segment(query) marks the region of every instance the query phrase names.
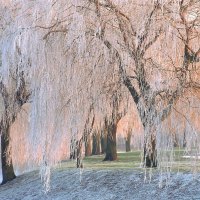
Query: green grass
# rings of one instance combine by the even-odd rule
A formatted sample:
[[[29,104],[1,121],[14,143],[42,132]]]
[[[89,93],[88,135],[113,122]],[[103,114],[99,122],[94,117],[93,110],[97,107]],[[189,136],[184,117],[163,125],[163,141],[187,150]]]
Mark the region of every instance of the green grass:
[[[186,172],[193,171],[200,171],[200,160],[198,160],[191,158],[185,158],[182,156],[186,155],[184,149],[175,149],[174,152],[174,160],[172,170],[175,171],[182,171]]]
[[[103,161],[104,157],[104,155],[98,155],[87,157],[84,158],[83,163],[84,169],[93,169],[102,170],[104,169],[109,170],[121,169],[128,170],[132,170],[134,169],[139,170],[143,170],[145,169],[141,167],[142,165],[141,154],[143,153],[140,151],[133,151],[128,153],[124,152],[119,152],[118,155],[118,159],[115,161]],[[178,149],[178,148],[174,150],[173,155],[173,162],[171,163],[172,168],[171,169],[176,172],[179,171],[187,172],[192,170],[192,165],[194,162],[194,160],[190,158],[183,158],[184,153],[184,149]],[[76,166],[76,161],[64,161],[60,167],[61,170],[67,168],[75,168]],[[200,161],[197,161],[199,162],[195,165],[196,169],[200,170]],[[166,166],[164,163],[163,166],[167,168],[169,165],[169,163],[166,163]]]
[[[141,155],[140,157],[141,152],[139,151],[133,151],[135,152],[123,153],[118,153],[118,159],[115,161],[109,162],[111,161],[101,161],[103,160],[105,156],[104,155],[96,156],[86,157],[83,162],[84,162],[84,168],[97,169],[95,168],[106,169],[115,169],[113,168],[120,169],[130,169],[137,168],[140,166],[141,160]]]

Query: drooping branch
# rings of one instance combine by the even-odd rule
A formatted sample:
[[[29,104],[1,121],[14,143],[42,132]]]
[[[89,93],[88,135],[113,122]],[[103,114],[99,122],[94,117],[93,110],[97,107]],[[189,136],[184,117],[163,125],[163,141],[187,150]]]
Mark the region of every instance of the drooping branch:
[[[152,10],[147,18],[147,19],[144,25],[144,30],[140,36],[139,34],[139,42],[137,48],[137,52],[140,52],[142,47],[143,46],[145,41],[149,35],[149,34],[151,27],[151,26],[153,22],[153,15],[160,9],[160,5],[159,3],[155,3]],[[155,38],[156,39],[151,40],[153,41],[146,45],[145,46],[143,51],[144,51],[146,47],[150,45],[152,43],[153,43],[154,40],[156,41],[159,35],[159,33],[157,37],[156,35]]]
[[[138,104],[139,100],[139,95],[131,82],[130,78],[126,75],[126,71],[125,71],[121,57],[118,51],[113,47],[109,41],[105,40],[104,43],[110,51],[111,50],[114,54],[115,52],[115,56],[118,61],[119,68],[119,72],[123,82],[126,87],[127,87],[133,98],[135,103]]]

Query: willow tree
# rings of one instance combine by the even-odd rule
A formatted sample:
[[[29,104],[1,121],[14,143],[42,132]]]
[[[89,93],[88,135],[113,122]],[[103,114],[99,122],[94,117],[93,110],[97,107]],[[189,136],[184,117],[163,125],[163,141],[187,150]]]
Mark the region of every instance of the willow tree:
[[[17,80],[14,81],[14,87],[11,91],[4,85],[2,81],[0,83],[0,91],[3,101],[3,106],[2,110],[3,110],[1,117],[0,125],[1,143],[1,153],[2,173],[2,184],[3,184],[15,178],[15,175],[11,157],[11,153],[9,150],[10,144],[9,146],[10,138],[10,129],[23,105],[24,104],[29,100],[30,94],[26,89],[25,82],[23,76],[23,74],[22,74],[18,76]]]
[[[113,105],[111,97],[116,90],[116,86],[119,81],[119,77],[116,63],[110,58],[108,49],[103,47],[100,40],[89,37],[85,32],[86,25],[83,16],[78,11],[78,5],[74,5],[72,1],[46,1],[40,0],[34,1],[15,1],[10,0],[0,3],[1,7],[1,23],[3,26],[1,38],[2,64],[1,70],[2,82],[8,89],[13,88],[9,81],[13,78],[17,80],[16,85],[16,89],[13,93],[17,100],[12,102],[5,101],[9,106],[26,103],[25,97],[30,98],[29,128],[26,134],[27,141],[26,152],[26,162],[40,167],[42,179],[47,187],[49,186],[51,166],[53,166],[60,161],[61,144],[65,141],[68,148],[66,154],[70,154],[70,145],[72,140],[78,141],[80,147],[93,126],[92,122],[95,115],[95,126],[100,130],[105,118],[112,118]],[[31,92],[25,95],[25,87],[21,89],[20,84],[22,80],[26,80],[26,90]],[[80,161],[82,155],[79,147],[78,154],[77,165],[81,164]],[[10,116],[14,111],[8,109],[8,114],[4,120],[10,120]],[[102,46],[101,50],[96,53],[96,45]],[[111,86],[114,88],[107,93],[107,88]]]
[[[8,69],[5,71],[3,66],[4,60],[7,56],[6,48],[1,48],[5,46],[7,41],[3,41],[3,46],[1,46],[0,55],[1,55],[0,60],[0,93],[2,101],[1,107],[0,122],[1,149],[1,155],[2,177],[2,184],[15,178],[15,175],[12,160],[12,149],[10,143],[10,129],[22,107],[22,106],[30,100],[30,91],[28,90],[27,83],[25,79],[24,71],[18,71],[18,68],[20,68],[20,62],[10,64],[15,66],[14,70]],[[10,20],[9,22],[5,21],[7,17],[3,17],[3,10],[0,10],[1,18],[1,25],[0,38],[2,39],[4,36],[3,32],[6,28],[6,23],[12,22],[12,18],[7,18]],[[19,49],[13,56],[17,58],[22,56]],[[4,75],[10,71],[9,73],[12,74],[8,79]],[[12,48],[10,45],[8,48]]]
[[[122,82],[126,86],[136,105],[142,122],[145,133],[144,152],[144,161],[148,167],[157,167],[156,150],[156,133],[161,124],[170,114],[174,105],[189,89],[194,88],[199,89],[199,83],[192,78],[197,72],[198,68],[194,69],[194,65],[198,64],[199,60],[198,56],[200,51],[196,45],[199,40],[199,6],[200,2],[195,0],[171,1],[160,2],[160,1],[145,2],[135,1],[128,2],[107,0],[103,1],[91,0],[88,3],[89,11],[85,11],[86,13],[90,12],[93,17],[88,19],[88,32],[91,36],[99,39],[109,50],[114,59],[117,60]],[[81,4],[79,7],[84,8]],[[89,18],[85,16],[86,20]]]

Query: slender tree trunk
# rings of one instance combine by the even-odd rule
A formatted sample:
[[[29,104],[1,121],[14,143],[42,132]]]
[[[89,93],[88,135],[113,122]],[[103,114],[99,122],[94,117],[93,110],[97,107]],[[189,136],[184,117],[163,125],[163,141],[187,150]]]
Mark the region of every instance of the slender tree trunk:
[[[106,152],[107,144],[107,137],[105,133],[102,133],[101,136],[101,154],[104,154]]]
[[[83,168],[82,159],[82,139],[78,141],[77,142],[77,168]]]
[[[78,144],[76,140],[75,139],[71,139],[70,148],[70,159],[76,159],[76,152],[77,144]]]
[[[131,135],[132,134],[128,133],[126,138],[125,139],[126,148],[126,152],[130,152],[131,150]]]
[[[178,141],[176,134],[175,132],[174,137],[174,147],[178,147],[179,146]]]
[[[117,160],[117,155],[116,140],[117,122],[116,124],[114,123],[112,123],[108,125],[108,129],[107,142],[106,154],[104,160],[105,161],[112,161]]]
[[[151,137],[151,144],[147,144],[147,142],[145,142],[144,149],[144,163],[146,167],[157,167],[157,158],[156,143],[156,139],[153,137]],[[150,145],[150,147],[151,145],[150,150],[146,150],[148,149],[147,145]]]
[[[93,142],[92,155],[100,155],[100,134],[99,133],[95,133],[94,135],[93,133]]]
[[[5,127],[5,132],[2,133],[1,138],[1,154],[2,170],[2,183],[0,184],[5,184],[7,182],[12,180],[16,177],[14,171],[11,157],[9,160],[7,152],[9,145],[9,132],[10,128],[8,126],[6,129]]]
[[[92,155],[91,142],[91,137],[92,136],[88,135],[86,140],[85,143],[85,156],[91,156]]]
[[[187,145],[186,136],[186,131],[184,130],[183,143],[183,147],[184,149]]]

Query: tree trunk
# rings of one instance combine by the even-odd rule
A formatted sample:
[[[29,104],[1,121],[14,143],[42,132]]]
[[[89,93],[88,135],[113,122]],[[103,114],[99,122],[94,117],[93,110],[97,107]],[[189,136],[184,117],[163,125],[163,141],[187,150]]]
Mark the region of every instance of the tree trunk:
[[[183,147],[184,149],[187,145],[186,135],[186,131],[184,130],[183,143]]]
[[[93,142],[92,155],[100,155],[100,134],[98,133],[94,134],[93,135]]]
[[[76,160],[76,152],[77,144],[78,144],[76,140],[75,139],[71,139],[70,148],[70,159],[74,160],[75,158]]]
[[[156,139],[152,137],[151,138],[151,142],[150,146],[151,144],[150,150],[147,150],[148,147],[146,146],[148,145],[146,141],[145,143],[144,148],[144,165],[149,168],[149,167],[153,168],[152,167],[154,168],[157,167],[157,158],[156,143]]]
[[[174,142],[174,147],[178,147],[179,146],[178,141],[176,134],[175,132],[174,136],[174,140],[173,144]]]
[[[130,152],[131,150],[131,135],[132,134],[128,133],[126,139],[125,138],[126,148],[126,152]]]
[[[107,142],[107,137],[105,133],[102,133],[101,136],[101,154],[104,154],[106,152]]]
[[[82,159],[82,140],[81,138],[78,142],[77,140],[77,168],[83,168]]]
[[[9,127],[8,127],[4,130],[6,131],[2,133],[1,138],[1,154],[2,170],[2,183],[0,184],[5,184],[7,182],[12,180],[16,177],[14,171],[11,157],[10,160],[8,157],[7,150],[9,146]]]
[[[87,156],[91,156],[92,155],[91,142],[91,137],[92,136],[88,135],[86,140],[85,143],[85,154],[86,158]]]
[[[108,129],[107,142],[106,154],[104,160],[105,161],[113,161],[117,159],[117,155],[116,140],[117,122],[116,124],[114,123],[112,123],[108,125]]]

